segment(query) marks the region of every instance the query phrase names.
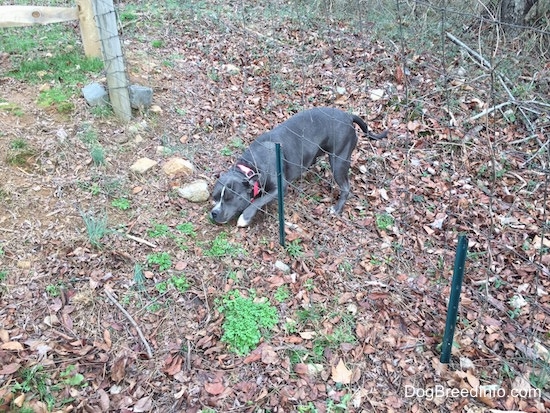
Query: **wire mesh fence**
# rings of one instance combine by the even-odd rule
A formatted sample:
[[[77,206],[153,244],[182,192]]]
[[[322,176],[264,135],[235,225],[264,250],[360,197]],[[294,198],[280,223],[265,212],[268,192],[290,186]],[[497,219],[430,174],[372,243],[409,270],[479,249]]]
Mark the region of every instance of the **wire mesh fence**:
[[[549,387],[549,287],[550,243],[548,211],[549,173],[550,82],[548,13],[543,2],[524,2],[532,7],[522,15],[523,22],[507,14],[506,1],[289,1],[242,2],[207,1],[166,2],[161,5],[134,1],[117,4],[118,31],[123,43],[122,53],[130,76],[155,88],[155,102],[162,110],[160,119],[138,112],[133,115],[150,125],[152,141],[142,152],[161,145],[189,158],[214,186],[215,178],[231,168],[254,139],[299,112],[316,106],[333,106],[362,117],[374,133],[390,130],[385,140],[370,141],[358,130],[359,141],[351,155],[350,183],[351,192],[341,216],[328,213],[339,195],[328,157],[321,153],[317,162],[289,185],[285,200],[287,231],[294,271],[305,278],[317,277],[322,292],[335,297],[339,305],[352,295],[361,306],[354,318],[363,351],[352,356],[363,367],[362,386],[369,390],[372,402],[390,403],[388,395],[397,395],[396,409],[424,405],[429,388],[473,386],[475,380],[507,390],[489,406],[544,409]],[[456,241],[461,233],[471,240],[451,366],[454,371],[472,372],[473,376],[455,375],[452,380],[426,373],[442,337]],[[276,239],[277,208],[271,204],[245,231],[246,238],[259,245]],[[465,398],[442,406],[434,402],[434,409],[449,411],[465,407]],[[513,397],[513,388],[534,389],[533,397]],[[305,132],[295,139],[322,150]],[[381,387],[387,396],[376,396]]]

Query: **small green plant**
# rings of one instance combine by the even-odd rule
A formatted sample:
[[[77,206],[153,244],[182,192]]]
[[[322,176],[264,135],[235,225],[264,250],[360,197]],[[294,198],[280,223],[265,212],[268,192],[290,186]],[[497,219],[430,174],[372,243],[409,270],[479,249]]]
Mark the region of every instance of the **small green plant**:
[[[134,268],[134,273],[133,278],[134,282],[139,290],[143,290],[145,287],[145,276],[142,267],[139,263],[135,263]]]
[[[74,104],[70,101],[71,95],[69,91],[59,87],[48,89],[40,92],[38,99],[38,104],[44,107],[54,107],[60,113],[68,113],[72,112],[74,108]]]
[[[521,308],[515,308],[512,310],[508,310],[508,315],[511,319],[515,319],[519,317],[521,314]]]
[[[243,297],[238,291],[234,290],[227,293],[221,300],[219,307],[219,311],[224,314],[223,333],[221,340],[229,345],[229,348],[237,354],[242,355],[249,353],[260,341],[262,337],[262,331],[271,329],[277,324],[278,320],[276,308],[272,306],[267,302],[254,299],[254,297]]]
[[[302,256],[303,256],[303,248],[301,244],[301,240],[302,239],[298,238],[294,240],[287,244],[286,248],[286,252],[293,258],[298,258]]]
[[[297,412],[300,413],[318,413],[319,411],[312,402],[308,402],[308,404],[304,405],[298,405],[297,408]]]
[[[2,282],[6,280],[7,278],[8,271],[6,270],[1,270],[0,273],[0,282]]]
[[[314,281],[312,278],[308,278],[304,283],[304,287],[307,291],[311,292],[315,288],[314,285]]]
[[[51,389],[49,383],[51,380],[49,375],[43,371],[44,369],[42,365],[37,364],[32,367],[21,369],[19,374],[20,380],[13,385],[12,391],[16,392],[20,392],[25,394],[30,393],[38,394],[39,399],[45,403],[49,411],[53,410],[56,400],[55,396],[51,393]]]
[[[85,377],[81,374],[76,371],[76,366],[70,364],[64,371],[59,374],[64,384],[71,387],[75,387],[82,388],[87,386],[88,384]]]
[[[215,257],[234,257],[247,253],[240,245],[232,243],[227,240],[227,233],[221,232],[212,242],[210,248],[204,251],[204,256]]]
[[[93,116],[100,119],[106,119],[112,116],[113,116],[114,112],[111,105],[105,104],[101,105],[97,105],[90,108],[90,111]]]
[[[164,271],[170,268],[172,264],[172,261],[169,253],[165,252],[160,252],[156,253],[152,253],[147,256],[147,264],[157,266],[160,271]]]
[[[28,147],[28,143],[26,140],[18,138],[12,140],[9,145],[11,149],[18,150],[26,149]]]
[[[167,292],[169,284],[167,281],[163,281],[156,284],[155,285],[156,290],[160,293],[162,294]]]
[[[196,237],[196,233],[193,224],[189,222],[185,223],[179,224],[175,228],[182,233],[184,235],[194,238]]]
[[[155,223],[154,225],[153,223],[153,228],[148,230],[147,233],[149,237],[153,238],[157,238],[165,236],[169,234],[169,229],[168,225],[164,224]]]
[[[104,214],[98,217],[95,216],[91,213],[87,213],[81,212],[81,216],[84,221],[90,243],[93,247],[100,248],[102,238],[108,233],[107,226],[107,216]]]
[[[186,277],[183,274],[179,276],[172,276],[170,280],[170,282],[179,293],[183,293],[187,291],[189,288],[189,283]]]
[[[540,389],[545,389],[550,383],[550,367],[548,364],[544,364],[541,369],[537,372],[531,372],[529,376],[529,381],[535,388]]]
[[[229,147],[223,147],[220,151],[221,155],[226,156],[232,156],[233,152]]]
[[[161,308],[162,307],[160,303],[153,303],[147,306],[147,311],[153,313],[154,313],[158,312]]]
[[[36,151],[28,145],[28,142],[22,139],[16,139],[10,142],[10,149],[7,154],[6,161],[9,165],[22,167],[31,164],[33,160],[36,156]]]
[[[131,205],[129,200],[125,198],[117,198],[112,201],[111,204],[113,207],[122,210],[127,210],[129,209]]]
[[[381,230],[387,230],[391,228],[394,224],[394,219],[390,214],[386,213],[381,213],[383,214],[376,214],[376,226]]]
[[[105,164],[105,152],[102,146],[96,145],[91,148],[90,153],[93,162],[95,166],[100,166]]]
[[[163,45],[163,41],[161,40],[156,39],[151,42],[151,46],[154,48],[161,48]]]
[[[348,393],[344,394],[339,402],[337,402],[331,399],[327,400],[326,405],[326,412],[329,413],[342,413],[347,411],[348,409],[348,404],[350,403],[352,396],[352,395]]]
[[[51,297],[56,298],[54,297],[59,297],[61,292],[59,284],[48,284],[45,289],[47,294]]]
[[[281,303],[285,301],[289,298],[290,294],[290,291],[287,285],[282,285],[277,288],[277,289],[274,295],[275,300]]]

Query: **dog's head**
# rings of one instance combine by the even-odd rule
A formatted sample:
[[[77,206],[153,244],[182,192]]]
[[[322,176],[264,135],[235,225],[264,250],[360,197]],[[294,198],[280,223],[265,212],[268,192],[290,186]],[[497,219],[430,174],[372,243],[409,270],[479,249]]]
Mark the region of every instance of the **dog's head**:
[[[219,178],[214,187],[212,197],[215,205],[211,211],[210,216],[213,221],[219,224],[224,224],[228,222],[244,211],[250,205],[253,195],[253,187],[248,178],[241,173],[233,170],[226,173]]]

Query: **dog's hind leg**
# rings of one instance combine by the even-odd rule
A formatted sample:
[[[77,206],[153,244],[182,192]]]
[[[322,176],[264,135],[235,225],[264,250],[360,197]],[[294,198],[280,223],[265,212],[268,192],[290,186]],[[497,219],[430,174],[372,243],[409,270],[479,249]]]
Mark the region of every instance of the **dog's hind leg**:
[[[330,158],[330,162],[333,173],[334,178],[340,190],[339,198],[336,204],[331,207],[331,213],[340,214],[350,194],[350,187],[348,175],[349,170],[350,166],[350,161],[344,158],[339,157],[331,154]]]
[[[342,140],[347,144],[338,151],[329,155],[329,160],[334,178],[340,190],[340,195],[336,204],[330,208],[331,213],[340,214],[342,211],[345,203],[349,197],[350,194],[349,171],[351,163],[351,155],[357,143],[357,137],[354,130]]]

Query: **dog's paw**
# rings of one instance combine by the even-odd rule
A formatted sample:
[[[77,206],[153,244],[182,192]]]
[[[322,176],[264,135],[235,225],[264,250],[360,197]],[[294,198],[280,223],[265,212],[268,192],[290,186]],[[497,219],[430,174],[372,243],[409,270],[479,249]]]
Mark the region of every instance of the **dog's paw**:
[[[237,223],[237,227],[247,227],[250,223],[250,221],[248,221],[244,218],[243,214],[241,214],[238,219]]]
[[[329,213],[332,215],[337,215],[341,214],[337,210],[335,206],[331,206],[329,210]]]

